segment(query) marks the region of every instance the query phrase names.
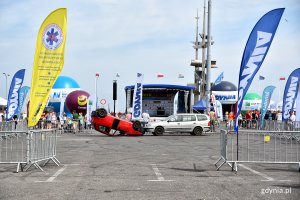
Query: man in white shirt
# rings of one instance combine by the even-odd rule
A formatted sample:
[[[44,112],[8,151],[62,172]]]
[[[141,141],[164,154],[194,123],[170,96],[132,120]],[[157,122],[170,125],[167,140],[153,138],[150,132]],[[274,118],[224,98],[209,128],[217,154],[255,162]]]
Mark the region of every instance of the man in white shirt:
[[[289,130],[293,130],[294,122],[296,121],[296,117],[294,113],[294,111],[290,111],[290,116],[288,120],[288,126]]]

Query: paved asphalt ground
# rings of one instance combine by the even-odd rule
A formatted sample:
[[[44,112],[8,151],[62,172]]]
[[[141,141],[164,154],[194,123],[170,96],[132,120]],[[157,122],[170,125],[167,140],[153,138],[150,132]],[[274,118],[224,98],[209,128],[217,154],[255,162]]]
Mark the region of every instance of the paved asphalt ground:
[[[16,200],[21,199],[101,199],[182,199],[271,199],[300,199],[300,173],[297,165],[265,165],[243,164],[235,174],[228,166],[223,166],[220,171],[216,171],[214,163],[219,157],[219,133],[208,134],[203,136],[191,136],[187,134],[173,134],[157,137],[150,135],[139,137],[108,137],[96,132],[74,134],[66,133],[58,136],[57,157],[62,164],[59,168],[51,162],[44,167],[45,173],[33,167],[26,172],[14,173],[16,165],[0,165],[0,199]]]

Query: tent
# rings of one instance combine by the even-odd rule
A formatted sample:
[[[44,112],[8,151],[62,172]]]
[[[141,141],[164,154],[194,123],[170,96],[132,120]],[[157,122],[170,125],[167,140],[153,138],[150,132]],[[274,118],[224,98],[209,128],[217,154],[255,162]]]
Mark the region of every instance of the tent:
[[[0,98],[0,106],[7,106],[7,100],[1,97]]]
[[[200,100],[194,104],[193,109],[193,110],[200,111],[206,110],[206,103],[207,101],[203,99],[201,100]],[[220,101],[216,101],[217,110],[216,111],[219,119],[222,120],[223,120],[223,114],[222,105]],[[214,109],[213,105],[212,107],[211,105],[211,110]]]
[[[203,99],[202,99],[198,101],[193,105],[193,110],[206,110],[206,103],[207,101]]]

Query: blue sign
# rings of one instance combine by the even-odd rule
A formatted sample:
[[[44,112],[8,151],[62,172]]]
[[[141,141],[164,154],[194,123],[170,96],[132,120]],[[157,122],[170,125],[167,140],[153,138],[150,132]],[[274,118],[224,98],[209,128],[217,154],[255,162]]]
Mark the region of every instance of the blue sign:
[[[294,106],[298,91],[300,79],[300,68],[298,68],[291,73],[287,81],[285,88],[283,97],[282,114],[282,121],[286,121],[288,120],[290,116],[289,112],[292,111]]]
[[[16,113],[18,116],[19,117],[22,110],[23,106],[25,102],[26,97],[30,89],[31,88],[27,86],[23,86],[19,91],[19,105],[17,111],[17,113]]]
[[[239,80],[238,89],[238,101],[236,109],[236,115],[235,131],[238,132],[238,121],[237,119],[240,114],[243,102],[244,97],[246,94],[251,84],[254,77],[258,71],[262,64],[265,58],[270,47],[282,15],[284,11],[284,8],[278,8],[280,9],[275,9],[265,14],[257,23],[251,32],[244,50],[240,68]]]
[[[263,92],[262,98],[262,102],[260,118],[260,126],[262,129],[264,121],[264,117],[268,109],[269,103],[270,105],[271,96],[275,88],[275,86],[269,86],[265,88]]]
[[[9,92],[8,96],[7,107],[6,117],[6,121],[8,121],[12,120],[13,116],[17,114],[17,112],[19,104],[19,91],[22,85],[25,73],[25,69],[20,69],[22,70],[17,71],[13,78],[11,83]]]

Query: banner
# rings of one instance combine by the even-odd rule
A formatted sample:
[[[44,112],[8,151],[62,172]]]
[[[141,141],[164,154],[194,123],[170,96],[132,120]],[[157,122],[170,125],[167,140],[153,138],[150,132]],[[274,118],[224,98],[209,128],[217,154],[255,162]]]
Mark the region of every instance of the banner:
[[[30,89],[31,88],[27,86],[23,86],[19,91],[19,99],[18,103],[19,105],[16,113],[19,119],[20,116],[21,111],[22,113],[22,109],[24,105],[27,95]]]
[[[216,85],[220,83],[221,83],[222,79],[223,81],[224,76],[224,72],[222,72],[217,78],[214,83],[214,85]]]
[[[211,97],[211,103],[213,104],[214,112],[215,110],[216,120],[218,118],[218,114],[217,109],[216,99],[214,94],[212,94]]]
[[[132,113],[132,119],[141,119],[142,111],[142,102],[143,84],[143,74],[139,73],[137,73],[137,81],[134,90],[133,100]]]
[[[290,74],[290,75],[286,83],[286,84],[283,97],[282,114],[282,121],[286,121],[288,120],[290,116],[289,112],[292,111],[293,111],[295,102],[299,88],[300,76],[300,68],[296,69]]]
[[[173,115],[176,115],[178,110],[178,103],[179,91],[175,94],[173,104]]]
[[[264,123],[264,118],[269,106],[272,94],[275,88],[275,86],[267,86],[264,90],[262,96],[261,112],[260,117],[260,127],[262,130]]]
[[[22,85],[24,78],[25,73],[25,69],[20,69],[22,70],[17,71],[13,77],[11,83],[8,96],[7,104],[6,121],[8,121],[12,120],[13,116],[17,114],[17,112],[19,104],[19,91],[22,86]]]
[[[300,128],[300,94],[299,92],[300,88],[298,88],[298,91],[296,99],[296,121],[297,123],[295,124],[295,128]]]
[[[235,124],[235,131],[238,132],[238,121],[237,119],[240,113],[243,104],[243,100],[251,84],[254,77],[258,71],[262,64],[269,49],[273,39],[278,26],[279,22],[284,11],[284,8],[280,8],[271,11],[265,14],[257,23],[251,32],[245,47],[241,63],[239,76],[238,93],[238,101],[236,109]]]
[[[65,47],[67,30],[66,31],[67,21],[66,15],[67,11],[64,7],[56,10],[49,14],[42,24],[40,28],[38,33],[35,52],[31,86],[30,97],[29,112],[28,123],[28,127],[33,126],[37,123],[40,118],[43,111],[47,103],[52,87],[57,79],[63,67],[64,63],[64,51]]]

